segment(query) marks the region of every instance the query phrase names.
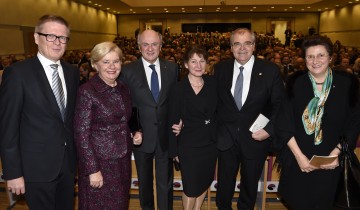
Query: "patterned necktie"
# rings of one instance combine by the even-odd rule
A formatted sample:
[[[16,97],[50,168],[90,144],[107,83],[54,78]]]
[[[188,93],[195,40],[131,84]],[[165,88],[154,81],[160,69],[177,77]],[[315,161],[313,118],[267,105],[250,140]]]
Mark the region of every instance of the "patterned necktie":
[[[148,66],[152,69],[151,80],[151,90],[153,97],[156,102],[158,102],[159,90],[159,86],[158,75],[155,69],[155,65],[153,64],[152,64]]]
[[[235,85],[234,98],[237,106],[240,111],[242,107],[242,97],[243,81],[243,73],[244,67],[242,66],[238,69],[240,69],[240,72],[237,78]]]
[[[65,100],[64,93],[61,80],[59,76],[58,69],[58,64],[52,64],[49,66],[53,69],[52,78],[52,89],[58,105],[61,113],[62,118],[64,121],[65,107]]]

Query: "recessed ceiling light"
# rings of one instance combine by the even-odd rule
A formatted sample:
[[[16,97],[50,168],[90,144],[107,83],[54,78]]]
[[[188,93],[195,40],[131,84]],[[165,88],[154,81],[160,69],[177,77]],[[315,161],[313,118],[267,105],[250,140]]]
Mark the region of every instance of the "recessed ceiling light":
[[[164,12],[168,13],[170,11],[167,10]]]
[[[135,14],[137,12],[135,11],[132,13]]]
[[[129,11],[133,11],[133,9],[129,9]]]
[[[255,5],[253,8],[254,9],[256,9]]]
[[[339,7],[339,5],[334,5],[337,7]]]
[[[218,8],[216,11],[217,12],[219,12]]]
[[[167,8],[164,8],[164,10],[167,10]]]
[[[284,11],[287,11],[287,9],[284,9]]]
[[[328,10],[328,8],[325,8],[325,10]]]
[[[93,3],[91,2],[93,1],[88,1],[89,4]]]
[[[294,7],[291,6],[288,8],[292,9]]]
[[[250,9],[251,12],[254,10]]]
[[[220,10],[220,7],[216,8],[219,10]]]
[[[110,10],[110,8],[105,8],[108,10]]]
[[[151,9],[148,8],[145,10],[149,11]]]
[[[235,7],[235,9],[238,9],[238,7]]]
[[[318,9],[318,11],[321,11],[321,9]]]
[[[182,12],[186,12],[184,9]]]
[[[306,8],[310,9],[312,7],[309,6]]]
[[[306,9],[301,9],[303,11]]]
[[[274,9],[276,7],[273,6],[270,8]]]
[[[93,5],[97,6],[99,4],[96,3]]]
[[[236,12],[235,8],[233,11],[234,12]]]
[[[102,7],[102,5],[97,5],[100,7]]]
[[[351,2],[347,2],[350,4],[354,3],[350,1]]]
[[[183,10],[186,8],[181,8]]]

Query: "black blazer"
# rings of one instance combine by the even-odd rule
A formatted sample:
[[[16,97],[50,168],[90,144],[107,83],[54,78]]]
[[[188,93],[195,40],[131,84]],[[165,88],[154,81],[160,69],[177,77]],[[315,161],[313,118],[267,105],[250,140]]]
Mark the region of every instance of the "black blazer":
[[[24,61],[15,63],[6,69],[3,76],[3,81],[0,87],[0,145],[1,157],[4,173],[4,178],[8,180],[17,178],[24,176],[25,181],[36,182],[46,182],[54,180],[59,174],[63,162],[65,147],[65,141],[69,157],[70,165],[75,171],[75,152],[73,140],[73,116],[76,97],[76,93],[79,82],[79,73],[78,69],[67,63],[61,62],[64,74],[67,91],[67,100],[65,118],[64,122],[62,121],[60,111],[42,65],[36,56]]]
[[[269,133],[271,137],[274,135],[274,124],[275,118],[279,110],[280,104],[284,96],[284,87],[278,67],[274,64],[264,60],[259,59],[255,59],[251,77],[249,92],[247,98],[240,111],[237,107],[231,91],[234,66],[234,59],[221,62],[215,66],[215,75],[218,85],[218,95],[219,99],[218,106],[218,149],[222,150],[226,150],[235,144],[240,146],[242,154],[249,158],[261,158],[267,154],[271,141],[267,140],[259,142],[252,139],[249,129],[252,124],[258,116],[261,113],[271,120],[264,129]]]
[[[168,121],[168,111],[169,101],[168,96],[172,87],[177,82],[178,68],[176,64],[162,59],[159,60],[160,64],[161,78],[161,88],[158,103],[154,100],[147,80],[143,63],[141,58],[135,61],[122,67],[122,71],[119,78],[126,83],[130,89],[132,104],[138,108],[143,135],[143,140],[141,145],[137,148],[141,151],[149,153],[155,151],[156,143],[158,140],[163,151],[166,151],[168,147],[168,134],[167,132],[169,128]]]

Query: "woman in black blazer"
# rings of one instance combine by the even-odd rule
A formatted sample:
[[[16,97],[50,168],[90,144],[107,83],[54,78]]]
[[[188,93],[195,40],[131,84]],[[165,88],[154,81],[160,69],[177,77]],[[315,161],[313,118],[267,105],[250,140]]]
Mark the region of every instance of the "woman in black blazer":
[[[215,113],[217,104],[217,97],[215,80],[210,76],[203,75],[206,68],[208,55],[205,49],[198,46],[194,46],[187,50],[184,56],[184,65],[189,71],[188,75],[173,87],[170,98],[170,118],[169,125],[177,124],[181,119],[184,125],[179,136],[177,136],[169,129],[169,156],[181,164],[181,173],[183,184],[183,206],[185,210],[190,209],[200,209],[207,190],[213,181],[217,156],[216,141],[215,133],[216,125]]]

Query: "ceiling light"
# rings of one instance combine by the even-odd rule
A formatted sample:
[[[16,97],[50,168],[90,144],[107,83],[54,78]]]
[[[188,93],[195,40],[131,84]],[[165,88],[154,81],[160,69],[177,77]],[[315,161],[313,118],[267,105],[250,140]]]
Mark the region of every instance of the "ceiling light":
[[[110,8],[105,8],[108,10],[110,10]]]
[[[183,10],[185,10],[185,8],[180,8]]]
[[[238,7],[235,7],[235,9],[238,9]]]
[[[145,10],[149,11],[151,9],[148,8]]]
[[[306,8],[310,9],[312,7],[309,6]]]
[[[270,8],[274,9],[276,7],[273,6]]]
[[[291,6],[288,8],[292,9],[294,7]]]
[[[254,9],[256,9],[255,5],[253,8]]]
[[[167,10],[167,8],[164,8],[164,10]]]

